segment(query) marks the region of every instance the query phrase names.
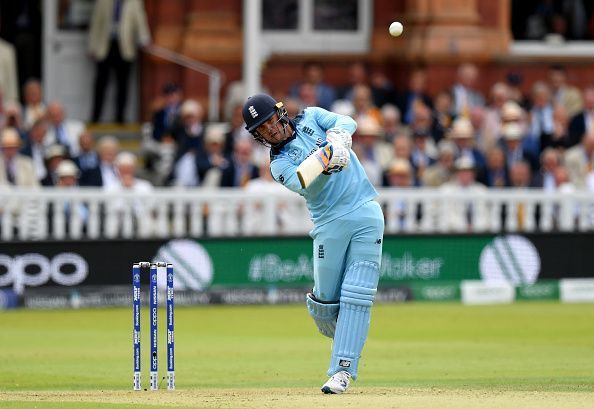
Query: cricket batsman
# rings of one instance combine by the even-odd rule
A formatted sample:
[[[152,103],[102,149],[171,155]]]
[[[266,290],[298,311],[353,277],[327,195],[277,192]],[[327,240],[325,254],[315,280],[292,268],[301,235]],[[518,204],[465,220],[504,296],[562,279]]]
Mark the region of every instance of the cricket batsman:
[[[294,119],[290,119],[282,103],[265,94],[258,94],[249,98],[244,105],[242,113],[247,129],[258,142],[270,147],[271,172],[275,180],[305,198],[315,228],[309,233],[313,240],[314,289],[306,295],[307,308],[320,333],[334,340],[328,373],[329,378],[320,389],[325,393],[338,394],[346,392],[352,379],[356,379],[360,357],[369,330],[371,309],[378,284],[384,226],[383,214],[380,205],[374,200],[378,193],[369,181],[356,155],[351,149],[352,136],[357,124],[352,118],[336,114],[317,107],[308,107]],[[297,176],[298,166],[312,155],[322,165],[320,174]],[[303,179],[312,181],[304,186]]]

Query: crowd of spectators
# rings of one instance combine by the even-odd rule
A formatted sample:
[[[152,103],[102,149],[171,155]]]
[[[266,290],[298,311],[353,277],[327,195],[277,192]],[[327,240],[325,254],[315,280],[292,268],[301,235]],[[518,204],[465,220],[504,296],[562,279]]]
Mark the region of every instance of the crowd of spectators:
[[[460,64],[450,87],[432,96],[427,91],[427,74],[423,68],[411,71],[406,89],[397,89],[385,75],[379,71],[369,72],[363,64],[354,63],[349,67],[350,81],[342,87],[331,86],[324,79],[323,65],[312,62],[304,65],[302,78],[291,86],[288,95],[274,95],[283,102],[292,118],[309,106],[318,106],[351,116],[358,122],[353,147],[373,184],[379,187],[426,187],[478,185],[491,188],[524,187],[539,188],[549,191],[594,190],[594,126],[594,85],[580,89],[568,83],[566,71],[560,66],[550,66],[547,81],[534,81],[527,95],[520,91],[521,77],[512,73],[493,84],[486,96],[477,88],[478,68],[472,64]],[[161,174],[153,179],[164,185],[241,187],[259,174],[259,166],[267,157],[267,150],[256,144],[245,130],[241,115],[242,98],[237,98],[226,123],[208,124],[204,122],[204,111],[197,101],[184,98],[181,88],[171,84],[164,88],[161,107],[153,115],[151,142],[158,144],[147,161],[149,171]]]
[[[342,87],[331,86],[325,81],[323,65],[313,62],[304,65],[302,78],[291,86],[288,95],[274,95],[284,101],[290,116],[294,117],[309,106],[320,106],[352,117],[358,122],[353,147],[373,184],[378,187],[465,187],[477,185],[487,187],[530,187],[552,192],[581,190],[594,191],[594,85],[579,89],[568,83],[565,70],[559,66],[550,67],[548,81],[535,81],[528,96],[520,92],[518,75],[509,75],[493,84],[486,96],[476,86],[480,70],[473,64],[460,64],[450,87],[434,95],[427,93],[427,74],[422,68],[411,71],[406,89],[397,89],[385,75],[379,71],[369,72],[363,64],[353,63],[349,69],[350,81]],[[26,82],[22,90],[23,104],[12,101],[3,104],[0,117],[1,126],[0,185],[41,186],[64,185],[61,178],[69,177],[67,185],[96,186],[111,190],[125,188],[145,191],[153,186],[210,187],[245,187],[250,180],[259,178],[268,155],[267,149],[256,143],[245,129],[241,115],[242,98],[234,102],[225,122],[206,123],[204,109],[199,100],[184,97],[187,92],[175,84],[167,84],[155,105],[151,122],[138,152],[122,152],[117,137],[103,136],[97,141],[82,121],[71,119],[59,101],[44,101],[40,82],[33,79]],[[139,176],[146,181],[138,183]],[[121,171],[124,162],[127,170]]]

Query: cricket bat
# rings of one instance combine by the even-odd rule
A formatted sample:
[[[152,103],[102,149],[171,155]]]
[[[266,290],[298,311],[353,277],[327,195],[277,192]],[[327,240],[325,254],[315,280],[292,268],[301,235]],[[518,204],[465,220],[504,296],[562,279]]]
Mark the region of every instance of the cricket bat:
[[[324,170],[325,166],[322,162],[322,160],[316,152],[308,157],[298,166],[297,171],[297,175],[300,182],[302,188],[304,189],[308,187]]]

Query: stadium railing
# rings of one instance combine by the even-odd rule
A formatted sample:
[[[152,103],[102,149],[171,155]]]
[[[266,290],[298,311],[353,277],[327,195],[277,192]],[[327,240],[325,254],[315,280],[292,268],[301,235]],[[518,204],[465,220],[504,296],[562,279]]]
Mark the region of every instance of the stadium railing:
[[[191,189],[159,188],[148,194],[106,192],[100,189],[84,188],[69,190],[54,188],[35,189],[5,189],[0,191],[0,240],[61,240],[133,238],[269,236],[299,236],[307,234],[312,227],[304,200],[295,194],[250,193],[236,189]],[[554,232],[581,232],[594,230],[594,195],[586,192],[559,194],[548,193],[541,190],[492,189],[483,193],[445,192],[439,189],[381,189],[378,200],[384,209],[386,224],[386,234],[407,233],[421,234],[442,233]]]

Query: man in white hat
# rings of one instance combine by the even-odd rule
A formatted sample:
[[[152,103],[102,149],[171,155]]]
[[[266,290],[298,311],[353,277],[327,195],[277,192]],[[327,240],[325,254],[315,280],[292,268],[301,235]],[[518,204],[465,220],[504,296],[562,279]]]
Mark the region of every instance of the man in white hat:
[[[502,145],[506,158],[506,163],[508,171],[512,164],[518,161],[527,161],[530,165],[532,171],[536,171],[538,168],[538,158],[529,150],[525,149],[523,143],[525,139],[525,136],[520,125],[516,123],[509,123],[502,127]]]
[[[9,186],[37,187],[39,184],[32,159],[26,156],[19,154],[21,143],[20,137],[17,131],[13,128],[5,128],[2,132],[0,140],[0,185]]]
[[[67,200],[62,203],[63,216],[59,215],[60,208],[55,208],[53,203],[50,205],[48,219],[51,232],[62,231],[72,234],[76,231],[77,233],[85,230],[89,215],[89,211],[86,205],[82,203],[74,203]],[[77,189],[80,171],[74,162],[68,159],[63,159],[57,166],[54,173],[56,178],[55,189]]]
[[[59,164],[56,169],[55,173],[57,178],[56,185],[58,187],[73,187],[78,185],[78,180],[80,172],[78,168],[74,162],[67,159],[63,159]]]
[[[382,128],[378,122],[371,118],[366,117],[359,120],[357,129],[355,132],[355,141],[353,144],[353,149],[356,153],[369,179],[374,186],[382,186],[382,174],[388,166],[390,161],[393,157],[393,150],[390,144],[384,141],[384,133]]]
[[[55,186],[57,181],[56,171],[60,163],[67,157],[67,153],[66,148],[62,145],[58,144],[54,144],[47,147],[45,154],[45,164],[47,172],[46,176],[41,181],[42,186]]]
[[[475,134],[474,128],[470,120],[463,118],[458,118],[453,122],[452,127],[448,134],[449,138],[455,143],[458,151],[456,158],[466,157],[472,160],[474,164],[476,174],[481,180],[486,167],[486,160],[482,152],[476,147]]]

